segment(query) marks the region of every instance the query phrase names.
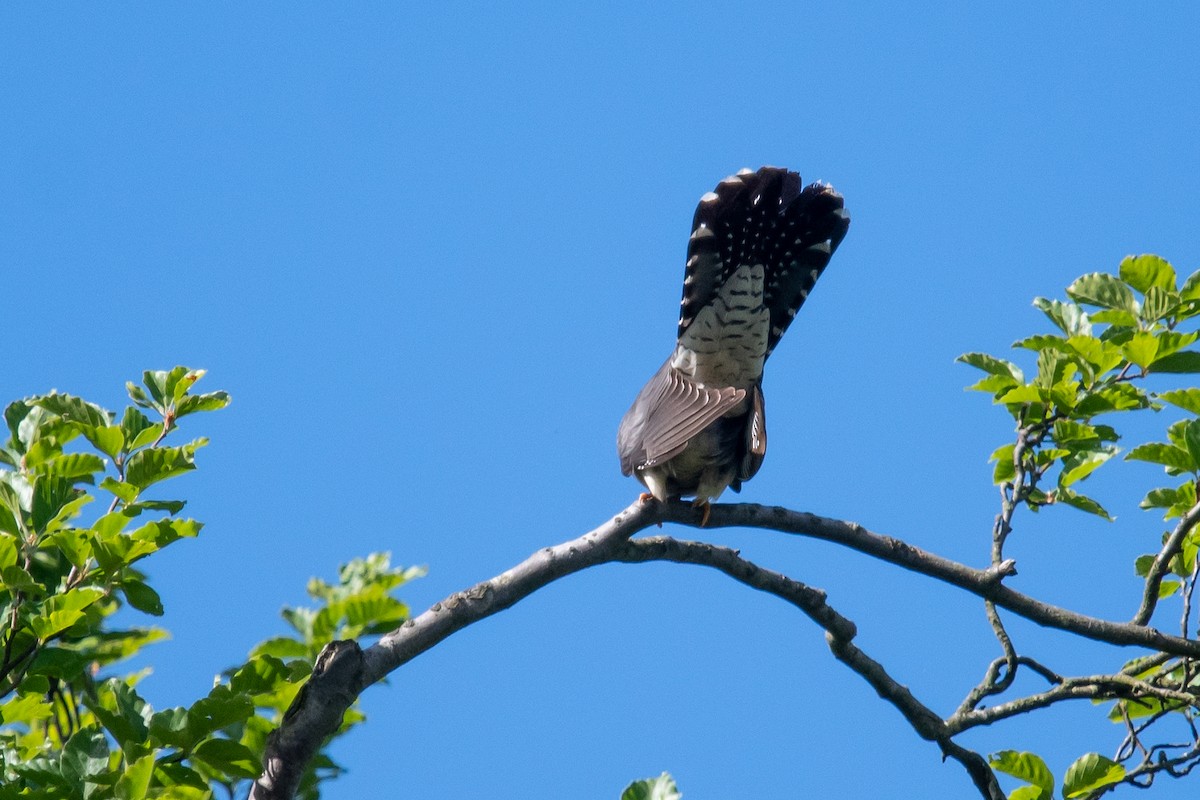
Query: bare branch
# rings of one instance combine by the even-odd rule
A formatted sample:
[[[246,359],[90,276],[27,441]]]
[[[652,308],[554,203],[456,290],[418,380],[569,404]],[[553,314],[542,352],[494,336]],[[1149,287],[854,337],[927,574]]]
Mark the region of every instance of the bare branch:
[[[1002,585],[1001,580],[1013,572],[1010,561],[987,570],[979,570],[925,551],[904,541],[871,532],[856,523],[830,519],[782,508],[747,504],[719,504],[711,507],[708,527],[745,526],[807,536],[839,544],[961,588],[1042,625],[1062,629],[1088,638],[1121,646],[1140,646],[1180,656],[1200,656],[1200,642],[1169,635],[1147,626],[1102,620],[1039,601]],[[663,504],[663,520],[696,526],[701,514],[687,503]]]
[[[638,501],[605,524],[575,540],[540,550],[512,569],[443,600],[364,650],[349,642],[333,643],[322,656],[314,675],[267,744],[263,774],[251,788],[251,800],[290,800],[311,757],[338,725],[343,713],[369,685],[464,627],[507,608],[554,580],[595,565],[617,561],[668,560],[709,565],[740,581],[790,601],[825,629],[831,650],[901,712],[920,736],[938,742],[944,754],[962,763],[983,797],[998,800],[1004,797],[985,758],[950,741],[956,732],[1071,697],[1123,696],[1142,692],[1191,704],[1192,695],[1152,686],[1125,675],[1066,680],[1047,692],[988,709],[955,713],[952,728],[853,644],[855,625],[828,606],[823,592],[748,562],[728,548],[658,536],[630,542],[630,536],[666,520],[695,525],[701,514],[689,504]],[[753,505],[714,505],[710,525],[767,528],[831,541],[963,589],[1038,623],[1116,645],[1138,645],[1159,651],[1144,663],[1169,656],[1200,656],[1200,642],[1169,636],[1147,626],[1101,620],[1041,602],[1003,586],[1003,579],[1015,573],[1013,562],[1003,561],[981,571],[933,554],[899,540],[869,532],[857,524],[787,510]],[[1059,676],[1030,660],[1018,656],[1013,664],[1028,664],[1052,682]]]
[[[980,710],[957,713],[946,721],[946,726],[952,736],[972,728],[985,725],[1068,699],[1142,698],[1150,697],[1184,706],[1200,707],[1200,697],[1184,692],[1154,686],[1148,683],[1121,674],[1066,678],[1058,685],[1046,691]]]

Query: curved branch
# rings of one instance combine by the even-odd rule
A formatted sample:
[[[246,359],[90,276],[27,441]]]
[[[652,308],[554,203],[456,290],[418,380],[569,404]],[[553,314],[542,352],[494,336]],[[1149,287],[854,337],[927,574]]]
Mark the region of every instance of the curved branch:
[[[1132,624],[1143,625],[1148,623],[1157,605],[1161,583],[1169,568],[1170,562],[1181,550],[1184,538],[1200,520],[1200,503],[1197,503],[1181,517],[1175,528],[1164,542],[1160,551],[1155,558],[1147,572],[1143,597],[1140,607],[1132,619]]]
[[[1039,601],[1005,586],[1001,582],[1006,575],[1015,572],[1008,562],[986,570],[976,569],[923,550],[901,540],[871,532],[856,523],[825,518],[784,508],[747,504],[721,504],[712,506],[707,528],[738,526],[769,529],[833,542],[964,589],[1039,624],[1064,630],[1092,639],[1120,646],[1140,646],[1180,656],[1200,656],[1200,642],[1169,635],[1142,625],[1103,620]],[[664,504],[663,520],[696,526],[701,514],[686,503]]]
[[[364,650],[348,642],[332,642],[318,659],[319,667],[267,743],[263,773],[251,788],[250,800],[291,800],[311,757],[337,728],[345,711],[366,688],[462,628],[509,607],[552,581],[595,565],[616,561],[677,560],[714,566],[738,580],[791,601],[824,628],[834,655],[856,671],[903,714],[920,736],[938,742],[944,754],[962,763],[985,798],[1004,798],[985,759],[949,740],[953,733],[939,716],[922,704],[852,643],[855,626],[826,604],[824,593],[748,562],[726,548],[659,537],[630,542],[631,535],[666,520],[696,526],[702,515],[689,504],[638,501],[603,525],[577,539],[540,550],[510,570],[441,601]],[[1200,642],[1169,636],[1149,627],[1098,619],[1040,602],[1002,585],[1003,578],[1015,572],[1009,560],[982,571],[935,555],[896,539],[872,533],[857,524],[779,508],[745,504],[711,506],[710,527],[737,526],[764,528],[831,541],[959,587],[1036,622],[1116,645],[1138,645],[1177,656],[1200,656]]]

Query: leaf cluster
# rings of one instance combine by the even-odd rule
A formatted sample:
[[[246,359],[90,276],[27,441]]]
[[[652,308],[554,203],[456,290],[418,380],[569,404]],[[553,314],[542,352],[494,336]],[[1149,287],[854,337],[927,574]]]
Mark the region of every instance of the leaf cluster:
[[[164,615],[162,602],[143,569],[145,558],[201,532],[201,522],[179,516],[185,502],[149,496],[150,488],[196,469],[195,453],[208,442],[202,437],[178,445],[166,441],[185,416],[228,406],[227,392],[193,393],[204,371],[179,368],[144,373],[142,384],[126,386],[132,403],[119,415],[76,396],[54,392],[13,402],[3,411],[9,437],[0,450],[0,798],[78,798],[82,800],[201,799],[221,787],[232,796],[238,784],[258,776],[266,740],[306,680],[319,649],[336,636],[355,637],[393,628],[407,618],[408,608],[389,594],[421,571],[390,568],[387,556],[378,554],[344,565],[335,584],[314,580],[309,593],[319,602],[316,609],[284,609],[296,634],[269,640],[255,648],[246,662],[220,675],[209,693],[188,706],[156,710],[137,692],[142,673],[120,674],[119,664],[168,634],[159,627],[116,627],[113,616],[124,605],[154,617]],[[304,798],[318,797],[318,783],[341,769],[323,752],[310,766],[300,792]],[[100,495],[108,506],[85,521],[84,508]],[[353,710],[343,722],[343,731],[363,718]]]

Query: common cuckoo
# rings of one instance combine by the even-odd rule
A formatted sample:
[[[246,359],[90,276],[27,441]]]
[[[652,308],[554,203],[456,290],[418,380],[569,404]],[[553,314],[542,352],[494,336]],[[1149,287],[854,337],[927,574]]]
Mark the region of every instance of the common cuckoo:
[[[782,168],[764,167],[755,172],[744,170],[726,179],[699,200],[689,239],[676,347],[668,359],[643,388],[621,422],[616,440],[623,474],[634,474],[656,499],[693,497],[695,504],[706,508],[729,486],[736,491],[759,470],[767,448],[762,381],[764,364],[819,278],[850,225],[842,197],[829,186],[817,182],[802,189],[800,175]]]

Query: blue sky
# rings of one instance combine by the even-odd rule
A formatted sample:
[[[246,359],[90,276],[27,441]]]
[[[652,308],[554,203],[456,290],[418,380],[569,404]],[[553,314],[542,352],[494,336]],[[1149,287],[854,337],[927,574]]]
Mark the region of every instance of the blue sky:
[[[431,571],[402,595],[416,610],[512,565],[539,547],[577,536],[633,501],[640,487],[619,473],[614,445],[617,420],[672,345],[686,240],[696,199],[737,168],[781,164],[842,190],[854,221],[846,241],[766,370],[772,450],[741,498],[852,520],[972,564],[984,564],[996,499],[985,458],[1009,433],[1004,415],[961,388],[975,377],[952,359],[965,350],[999,351],[1045,324],[1029,302],[1134,252],[1159,252],[1186,274],[1200,267],[1195,208],[1200,194],[1200,11],[1182,2],[1126,11],[1084,3],[982,10],[933,4],[680,4],[208,4],[4,6],[0,15],[0,245],[7,346],[0,383],[3,401],[55,388],[119,408],[125,380],[179,363],[209,369],[208,386],[234,395],[228,411],[189,419],[183,434],[211,436],[197,471],[172,487],[207,529],[150,565],[174,640],[155,647],[145,691],[157,706],[189,702],[258,641],[281,630],[280,605],[303,603],[305,581],[372,550]],[[629,780],[671,770],[689,800],[741,797],[969,797],[970,782],[828,654],[820,630],[784,604],[692,567],[610,566],[564,580],[441,645],[363,696],[370,722],[336,749],[350,771],[326,796],[615,797]],[[937,710],[949,713],[997,653],[978,601],[833,546],[751,530],[703,534],[830,593],[830,603],[859,624],[859,644]],[[1131,559],[1158,542],[1159,522],[1135,503],[1158,476],[1148,465],[1107,466],[1088,487],[1120,517],[1111,526],[1064,508],[1018,523],[1015,587],[1085,612],[1126,620],[1140,597]],[[1118,735],[1085,703],[967,737],[968,747],[1042,751],[1058,774],[1081,752],[1113,749]],[[1017,646],[1069,673],[1109,670],[1134,653],[1074,642],[1013,619]],[[1156,798],[1184,797],[1181,785],[1156,789]]]

